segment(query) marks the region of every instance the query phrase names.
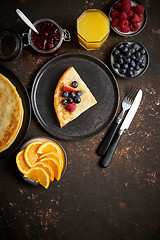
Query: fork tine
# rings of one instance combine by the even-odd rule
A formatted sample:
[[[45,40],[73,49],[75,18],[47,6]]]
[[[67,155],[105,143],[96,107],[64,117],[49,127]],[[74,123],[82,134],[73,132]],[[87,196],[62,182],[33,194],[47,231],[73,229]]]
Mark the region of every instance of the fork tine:
[[[132,87],[126,96],[126,99],[132,102],[134,99],[139,89],[137,87],[133,86]]]

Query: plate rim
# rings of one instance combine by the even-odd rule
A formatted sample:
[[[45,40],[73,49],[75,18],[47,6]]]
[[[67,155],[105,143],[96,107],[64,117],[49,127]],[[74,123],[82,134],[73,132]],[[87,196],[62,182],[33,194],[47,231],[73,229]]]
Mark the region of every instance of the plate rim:
[[[0,153],[0,159],[3,158],[9,157],[12,154],[19,148],[22,143],[25,136],[30,126],[31,118],[31,104],[28,92],[26,88],[23,83],[12,70],[9,69],[5,66],[1,64],[0,65],[0,71],[3,75],[7,77],[16,88],[16,89],[22,100],[22,103],[24,100],[24,105],[23,104],[24,111],[25,113],[26,111],[26,116],[24,116],[28,119],[23,118],[23,122],[19,132],[16,138],[12,144],[5,150]],[[15,144],[15,141],[18,141],[14,148],[13,149],[13,144]],[[17,88],[18,85],[22,92]],[[27,110],[24,106],[28,106],[28,108]],[[23,130],[23,134],[22,136],[20,135]],[[21,138],[18,140],[16,139]],[[13,80],[14,78],[14,82]],[[24,130],[23,128],[24,126]]]
[[[113,73],[110,69],[104,62],[97,58],[85,53],[81,53],[73,52],[71,53],[63,53],[59,55],[52,58],[43,65],[37,73],[34,79],[31,91],[31,102],[32,108],[36,118],[39,123],[43,128],[48,133],[52,136],[59,139],[64,140],[73,141],[89,137],[96,134],[102,130],[108,125],[108,126],[111,124],[115,117],[117,113],[119,105],[120,98],[118,82],[117,82],[116,78]],[[52,61],[56,61],[58,59],[65,58],[67,57],[73,57],[82,58],[84,57],[94,61],[99,62],[104,68],[108,70],[110,76],[112,76],[112,81],[113,79],[116,89],[117,95],[116,97],[117,99],[115,112],[113,114],[112,118],[108,124],[106,123],[105,123],[95,131],[91,133],[83,135],[84,136],[66,136],[62,134],[59,134],[57,137],[56,133],[54,136],[50,131],[49,133],[48,127],[44,122],[41,116],[37,110],[37,106],[35,104],[35,100],[34,102],[35,96],[36,86],[38,85],[39,79],[39,78],[45,69]]]

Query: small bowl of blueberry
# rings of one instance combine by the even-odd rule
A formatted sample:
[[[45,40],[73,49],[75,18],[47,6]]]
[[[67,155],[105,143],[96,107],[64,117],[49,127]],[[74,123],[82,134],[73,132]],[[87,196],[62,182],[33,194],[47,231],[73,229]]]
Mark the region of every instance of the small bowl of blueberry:
[[[60,25],[54,21],[50,19],[46,18],[42,18],[33,23],[33,24],[36,28],[38,30],[38,34],[34,32],[34,31],[30,29],[28,35],[28,44],[32,46],[32,48],[38,52],[46,54],[53,53],[57,51],[61,46],[63,41],[70,41],[70,34],[66,29],[62,29]]]
[[[134,0],[118,0],[120,1],[116,1],[109,11],[109,20],[110,18],[111,27],[116,33],[122,36],[126,36],[129,37],[134,36],[141,32],[144,28],[147,22],[147,12],[143,5],[139,2]]]
[[[147,69],[149,65],[149,55],[147,50],[144,46],[139,43],[131,41],[125,41],[120,43],[115,46],[111,53],[111,65],[115,73],[119,76],[123,78],[132,78],[137,77],[143,74]]]

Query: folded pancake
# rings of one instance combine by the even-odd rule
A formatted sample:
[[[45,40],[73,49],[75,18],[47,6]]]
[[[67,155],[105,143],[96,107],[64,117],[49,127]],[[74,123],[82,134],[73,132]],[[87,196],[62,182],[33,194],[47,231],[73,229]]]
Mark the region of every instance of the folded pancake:
[[[78,117],[78,116],[91,107],[97,103],[96,99],[95,98],[87,86],[83,81],[79,75],[73,67],[69,67],[64,73],[58,82],[57,86],[55,90],[54,97],[54,107],[59,123],[61,128],[71,121]],[[71,86],[71,85],[73,81],[77,81],[78,83],[77,91],[78,90],[79,90],[83,93],[81,97],[81,102],[77,104],[76,105],[76,109],[72,112],[69,111],[65,108],[67,107],[62,104],[62,101],[64,98],[62,94],[63,92],[63,88],[66,86]]]
[[[22,101],[15,87],[6,77],[1,74],[0,75],[0,152],[1,152],[7,149],[13,143],[17,136],[20,130],[23,120],[23,116],[24,112],[23,108]]]

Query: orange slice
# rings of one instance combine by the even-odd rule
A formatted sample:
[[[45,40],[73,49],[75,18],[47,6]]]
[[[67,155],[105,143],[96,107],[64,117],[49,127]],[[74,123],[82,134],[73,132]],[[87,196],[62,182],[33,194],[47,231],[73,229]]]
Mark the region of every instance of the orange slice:
[[[49,178],[52,182],[54,179],[54,173],[51,167],[51,166],[46,163],[41,162],[37,162],[34,167],[40,167],[44,169],[48,174],[49,176]]]
[[[54,173],[54,178],[55,176],[56,180],[59,180],[61,176],[61,167],[59,163],[56,159],[48,158],[44,158],[39,161],[45,163],[46,163],[51,166],[52,169]]]
[[[46,153],[51,152],[58,154],[60,154],[60,147],[57,143],[49,141],[44,143],[39,147],[39,148],[37,152],[37,153],[42,154]]]
[[[24,157],[26,162],[28,165],[28,166],[33,167],[37,161],[39,156],[39,153],[38,155],[37,151],[39,148],[43,143],[42,141],[35,141],[30,143],[29,143],[25,149],[24,153]]]
[[[43,168],[39,167],[34,167],[32,168],[23,176],[29,178],[37,182],[47,189],[49,186],[50,181],[49,176],[45,170]]]
[[[52,152],[47,152],[49,153],[45,153],[41,155],[40,156],[39,158],[40,160],[44,158],[49,158],[56,159],[59,163],[61,167],[61,171],[62,170],[64,166],[64,162],[61,156],[57,154]]]
[[[26,162],[24,156],[24,150],[20,151],[16,156],[16,163],[18,168],[21,173],[26,174],[27,172],[30,168]]]

